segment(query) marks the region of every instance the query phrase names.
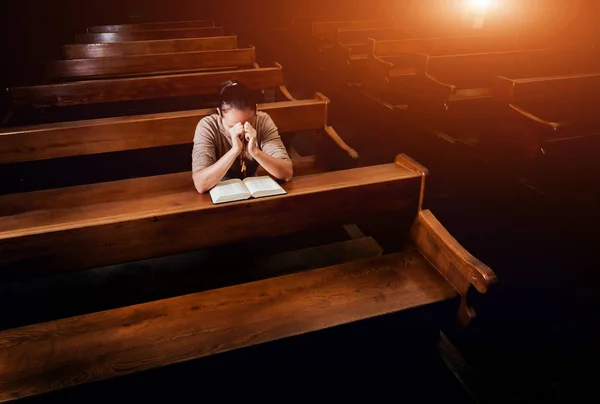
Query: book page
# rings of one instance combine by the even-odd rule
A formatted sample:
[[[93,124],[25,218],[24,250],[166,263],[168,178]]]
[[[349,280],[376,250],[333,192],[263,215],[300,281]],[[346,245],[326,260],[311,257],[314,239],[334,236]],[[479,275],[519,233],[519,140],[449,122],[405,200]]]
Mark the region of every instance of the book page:
[[[268,176],[262,176],[260,177],[252,177],[244,179],[244,183],[246,187],[252,196],[252,197],[257,198],[276,195],[286,194],[286,192],[275,180]]]
[[[213,202],[215,204],[235,201],[247,199],[251,197],[250,193],[241,180],[237,179],[233,179],[229,180],[220,182],[214,187],[209,191]]]

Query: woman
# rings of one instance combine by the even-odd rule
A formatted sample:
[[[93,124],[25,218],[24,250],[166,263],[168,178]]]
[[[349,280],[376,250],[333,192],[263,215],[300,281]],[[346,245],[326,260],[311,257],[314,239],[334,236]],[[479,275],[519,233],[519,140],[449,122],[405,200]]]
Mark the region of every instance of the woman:
[[[221,180],[254,176],[259,165],[275,178],[287,181],[291,179],[293,174],[292,163],[280,137],[276,126],[267,113],[257,111],[253,93],[243,85],[236,81],[230,81],[221,86],[219,107],[216,113],[201,119],[196,129],[192,154],[192,168],[194,185],[199,193],[207,192]]]

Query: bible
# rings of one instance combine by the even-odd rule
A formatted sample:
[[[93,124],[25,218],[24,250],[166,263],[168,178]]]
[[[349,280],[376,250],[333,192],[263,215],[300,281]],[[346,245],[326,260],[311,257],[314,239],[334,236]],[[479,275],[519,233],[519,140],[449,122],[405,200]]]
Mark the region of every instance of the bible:
[[[286,191],[274,180],[268,176],[261,176],[259,177],[248,177],[243,180],[237,179],[233,179],[220,182],[209,191],[212,200],[214,204],[238,201],[247,199],[286,194]]]

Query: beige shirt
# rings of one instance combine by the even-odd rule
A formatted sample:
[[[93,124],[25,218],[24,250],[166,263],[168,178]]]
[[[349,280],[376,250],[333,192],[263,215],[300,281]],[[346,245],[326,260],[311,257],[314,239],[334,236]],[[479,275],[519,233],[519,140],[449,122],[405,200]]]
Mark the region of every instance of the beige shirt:
[[[192,172],[207,168],[216,162],[232,148],[231,138],[224,128],[221,117],[216,113],[201,119],[196,128],[192,153]],[[257,132],[257,141],[259,149],[273,157],[290,160],[289,156],[273,121],[267,113],[258,110],[256,115],[255,128]],[[238,157],[224,178],[242,178],[240,159]],[[258,164],[246,153],[246,177],[255,175]]]

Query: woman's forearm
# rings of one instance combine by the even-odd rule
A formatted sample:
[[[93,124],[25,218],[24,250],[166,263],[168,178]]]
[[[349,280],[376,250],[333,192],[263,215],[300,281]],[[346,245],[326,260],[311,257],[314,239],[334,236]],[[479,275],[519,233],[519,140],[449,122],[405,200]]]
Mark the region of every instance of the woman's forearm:
[[[216,185],[223,178],[230,168],[240,153],[231,148],[225,155],[212,165],[201,170],[199,170],[193,173],[193,181],[196,189],[200,194],[208,191]]]
[[[293,167],[291,161],[277,158],[271,156],[261,150],[257,150],[253,155],[254,159],[271,175],[281,180],[290,181],[293,175]]]

